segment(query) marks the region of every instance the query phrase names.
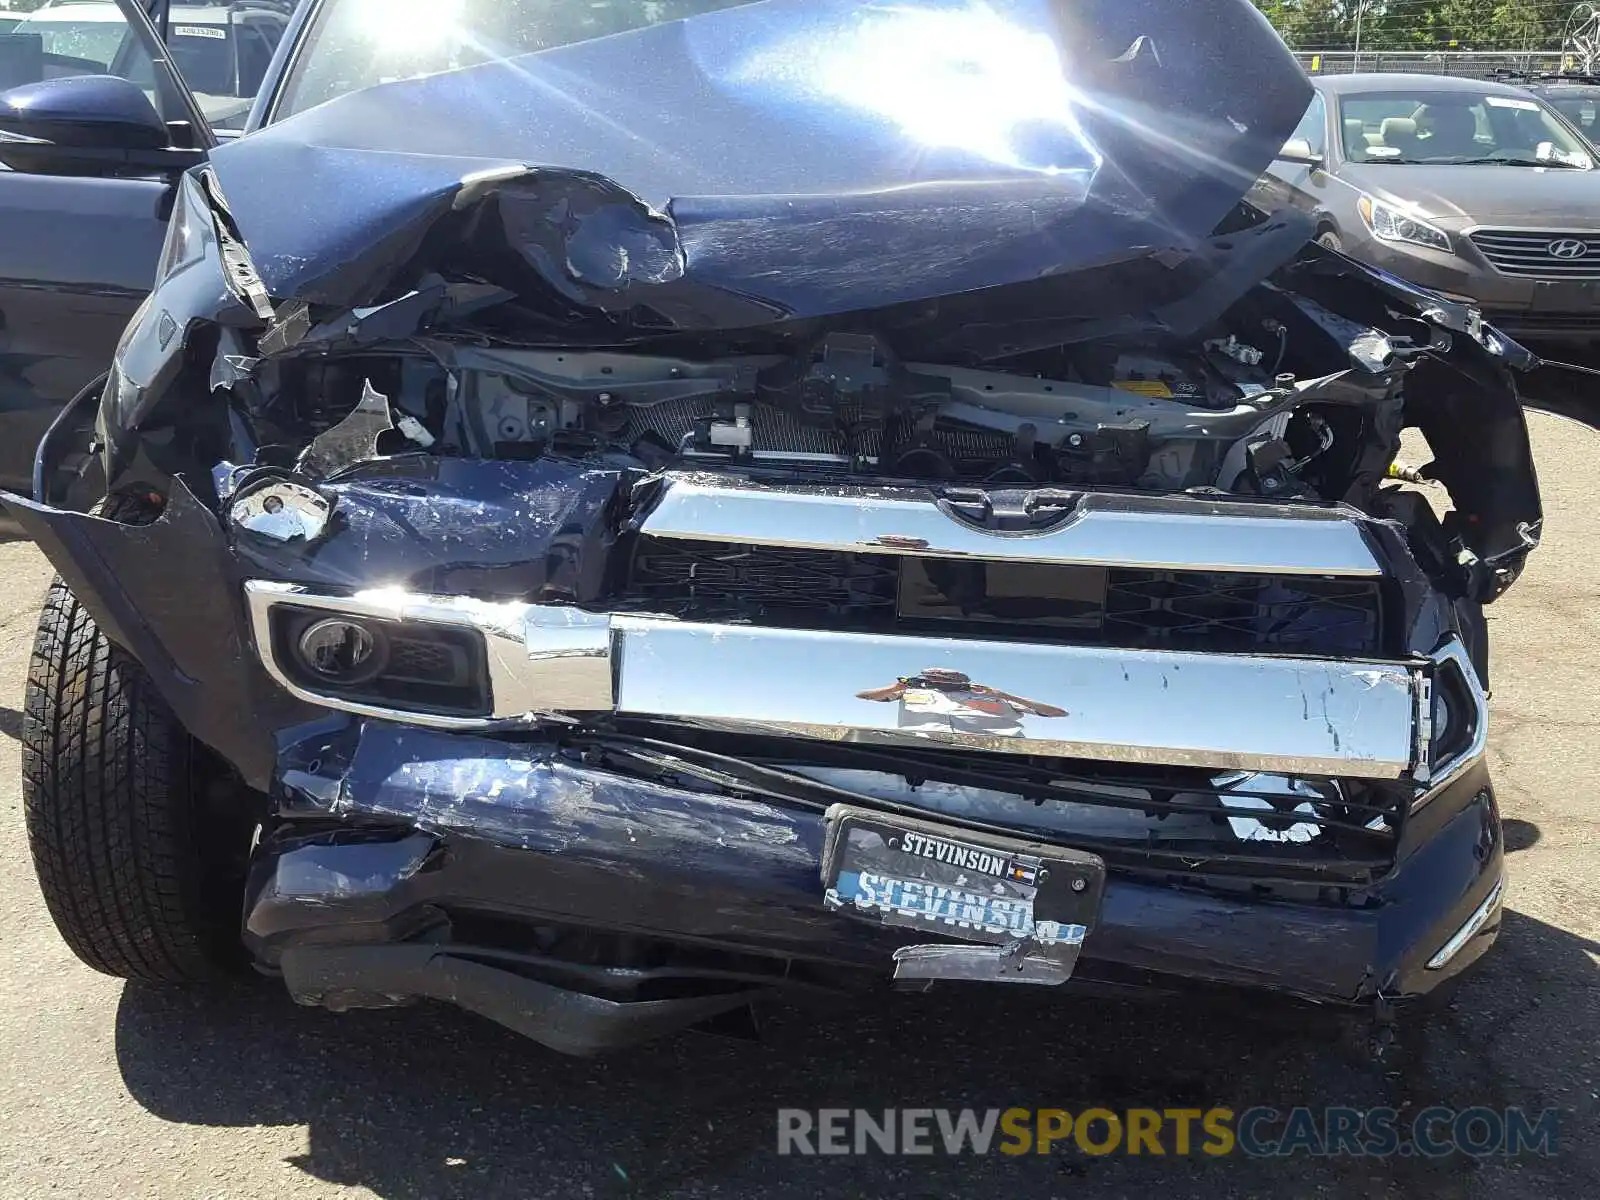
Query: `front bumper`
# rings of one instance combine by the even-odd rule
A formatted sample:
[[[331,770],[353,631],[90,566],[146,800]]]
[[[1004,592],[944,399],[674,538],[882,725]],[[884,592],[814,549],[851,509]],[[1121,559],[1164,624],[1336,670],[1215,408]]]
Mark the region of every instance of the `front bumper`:
[[[1454,610],[1421,576],[1395,526],[1337,506],[1238,504],[1207,498],[1086,499],[1073,519],[1045,533],[988,540],[927,502],[882,494],[818,508],[812,521],[761,524],[761,504],[699,504],[706,486],[675,479],[641,526],[672,537],[813,543],[884,554],[971,557],[964,544],[1065,564],[1131,560],[1185,570],[1265,570],[1383,580],[1397,642],[1383,657],[1224,654],[723,626],[584,607],[585,563],[606,554],[603,534],[617,479],[557,462],[481,464],[444,459],[431,486],[379,476],[332,485],[341,521],[311,548],[231,535],[176,482],[160,520],[137,528],[15,500],[17,514],[104,630],[141,661],[184,724],[277,805],[255,855],[244,929],[254,954],[302,1000],[342,1007],[433,995],[475,1009],[563,1050],[593,1051],[728,1014],[769,991],[887,980],[896,947],[929,940],[827,911],[820,877],[824,806],[593,762],[552,731],[635,720],[799,747],[941,747],[1015,763],[1072,759],[1194,770],[1327,775],[1416,798],[1377,870],[1345,873],[1302,861],[1280,874],[1266,856],[1247,869],[1208,870],[1206,854],[1112,862],[1102,913],[1074,973],[1075,986],[1243,987],[1358,1009],[1427,995],[1483,953],[1498,925],[1490,913],[1441,966],[1428,967],[1500,882],[1499,822],[1482,764],[1483,695]],[[282,671],[263,626],[280,603],[474,629],[490,645],[491,709],[469,719],[369,708],[308,691]],[[902,672],[961,674],[1025,705],[1014,729],[907,726],[897,705],[865,696]],[[1441,680],[1451,680],[1459,738],[1444,758],[1434,752],[1432,698]],[[922,814],[959,826],[969,818],[950,808]],[[1065,846],[1077,835],[1063,825],[1046,833]],[[1236,819],[1213,807],[1214,830]]]
[[[258,960],[280,971],[298,1000],[340,1007],[389,1004],[411,996],[439,997],[483,1013],[560,1050],[589,1053],[691,1025],[773,993],[887,979],[892,950],[927,936],[858,922],[825,909],[820,879],[823,827],[821,811],[671,787],[585,766],[535,744],[354,721],[286,750],[281,788],[288,821],[260,851],[247,896],[245,929]],[[1428,966],[1500,885],[1503,859],[1495,801],[1480,763],[1457,777],[1427,806],[1438,814],[1388,876],[1366,888],[1280,885],[1113,870],[1101,914],[1069,986],[1176,991],[1207,984],[1249,988],[1351,1009],[1419,1000],[1462,971],[1491,945],[1500,923],[1496,906],[1437,967]],[[558,951],[560,930],[607,934],[640,950],[637,961],[595,966]]]

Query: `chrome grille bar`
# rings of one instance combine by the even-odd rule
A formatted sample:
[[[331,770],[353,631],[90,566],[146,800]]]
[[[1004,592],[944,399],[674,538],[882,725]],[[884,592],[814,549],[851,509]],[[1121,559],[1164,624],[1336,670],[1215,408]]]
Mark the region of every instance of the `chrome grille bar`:
[[[952,746],[983,752],[1376,779],[1402,778],[1424,764],[1428,663],[1172,652],[714,625],[550,606],[380,592],[328,597],[277,581],[249,581],[245,586],[258,651],[277,683],[308,702],[373,717],[449,729],[528,726],[544,715],[626,714],[667,718],[723,729],[885,745]],[[309,689],[277,658],[272,615],[280,605],[385,621],[440,623],[476,629],[485,639],[493,703],[488,717],[453,716],[350,701],[328,688]]]
[[[1084,492],[1056,525],[1038,532],[997,533],[962,520],[930,490],[917,488],[773,487],[724,476],[669,474],[639,530],[657,538],[863,553],[1138,568],[1271,574],[1376,577],[1383,572],[1350,510],[1301,504],[1255,504],[1233,501]]]

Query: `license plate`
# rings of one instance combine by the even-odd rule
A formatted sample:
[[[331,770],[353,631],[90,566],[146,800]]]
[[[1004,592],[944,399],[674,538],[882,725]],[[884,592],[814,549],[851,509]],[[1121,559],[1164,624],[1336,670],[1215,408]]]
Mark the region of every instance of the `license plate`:
[[[829,809],[822,871],[825,906],[853,918],[913,930],[935,938],[982,944],[983,948],[909,947],[896,957],[896,978],[975,978],[1057,983],[1069,977],[1080,948],[1098,918],[1105,873],[1103,861],[1096,855],[840,805]]]

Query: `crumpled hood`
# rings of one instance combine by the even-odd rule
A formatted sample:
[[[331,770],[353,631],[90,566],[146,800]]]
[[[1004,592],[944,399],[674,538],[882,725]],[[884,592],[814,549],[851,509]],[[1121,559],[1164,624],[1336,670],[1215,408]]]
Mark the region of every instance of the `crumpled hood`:
[[[354,92],[217,150],[213,169],[270,296],[344,308],[372,303],[410,287],[424,270],[499,283],[560,321],[593,318],[657,330],[723,328],[844,312],[1009,285],[1163,250],[1185,251],[1212,230],[1265,167],[1308,103],[1311,88],[1292,56],[1247,0],[770,0],[512,59]]]

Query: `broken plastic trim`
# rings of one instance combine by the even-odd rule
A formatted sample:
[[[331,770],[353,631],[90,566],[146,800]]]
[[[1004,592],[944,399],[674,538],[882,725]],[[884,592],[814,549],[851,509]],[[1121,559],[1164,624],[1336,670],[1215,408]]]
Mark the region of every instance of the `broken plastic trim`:
[[[281,971],[288,989],[298,1002],[331,1008],[388,1007],[407,997],[443,1000],[488,1018],[554,1050],[573,1055],[589,1055],[650,1041],[752,1003],[765,989],[742,988],[706,995],[650,1000],[613,1000],[544,982],[471,958],[471,949],[411,944],[352,946],[295,945],[282,952]]]
[[[137,526],[51,507],[7,493],[4,502],[24,531],[38,546],[106,636],[140,663],[185,729],[236,768],[248,786],[264,793],[271,785],[280,731],[326,715],[325,709],[306,706],[274,685],[247,644],[248,628],[236,579],[237,569],[221,526],[178,477],[171,480],[165,507],[152,523]]]
[[[1426,963],[1426,969],[1432,971],[1441,970],[1465,948],[1469,942],[1489,925],[1492,918],[1498,918],[1504,891],[1504,876],[1502,875],[1494,884],[1489,894],[1454,934]]]
[[[1459,638],[1452,637],[1430,656],[1435,669],[1429,676],[1419,676],[1417,737],[1419,758],[1415,776],[1427,789],[1414,801],[1413,808],[1420,807],[1446,789],[1483,757],[1487,749],[1489,716],[1488,697],[1465,646]],[[1446,672],[1458,680],[1465,691],[1468,711],[1453,713],[1454,721],[1465,724],[1466,736],[1460,749],[1447,758],[1435,762],[1432,748],[1442,731],[1434,728],[1433,709],[1434,690],[1441,686],[1440,675]]]
[[[197,179],[204,198],[208,202],[217,237],[224,276],[231,290],[246,303],[259,319],[270,324],[277,319],[274,307],[230,211],[214,172],[208,169],[198,172]],[[180,190],[180,203],[186,203],[187,191]]]

